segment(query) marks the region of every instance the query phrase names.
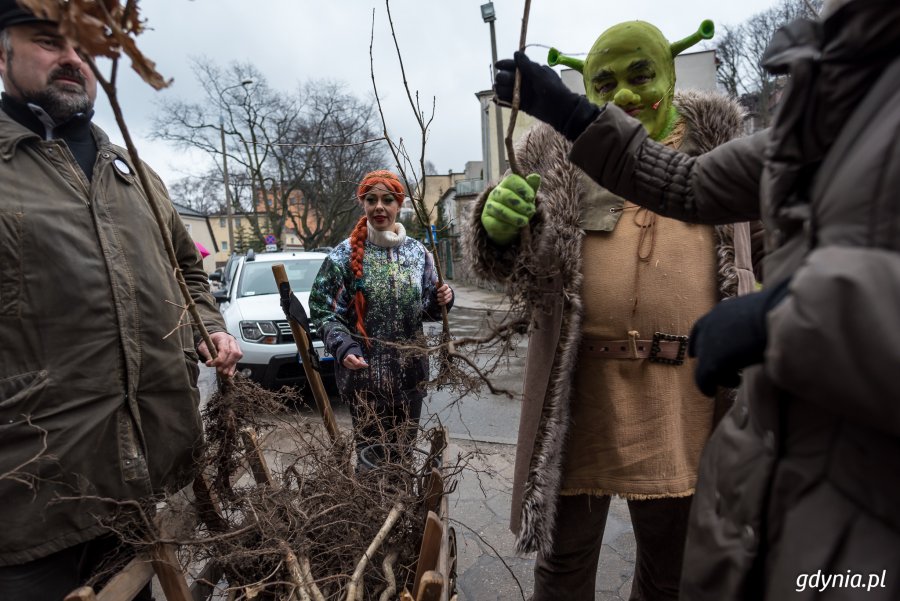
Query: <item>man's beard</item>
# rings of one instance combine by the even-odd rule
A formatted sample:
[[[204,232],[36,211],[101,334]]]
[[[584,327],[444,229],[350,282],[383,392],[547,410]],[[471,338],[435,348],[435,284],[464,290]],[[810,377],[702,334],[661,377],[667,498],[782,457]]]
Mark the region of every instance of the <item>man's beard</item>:
[[[84,77],[78,70],[65,67],[61,67],[51,72],[48,78],[48,84],[41,90],[20,90],[26,103],[36,104],[49,114],[56,124],[63,124],[77,114],[86,112],[92,109],[92,102],[85,89],[86,81]],[[60,84],[55,81],[59,78],[63,78],[77,82],[82,86],[78,89],[68,83]],[[10,78],[14,79],[10,69]]]

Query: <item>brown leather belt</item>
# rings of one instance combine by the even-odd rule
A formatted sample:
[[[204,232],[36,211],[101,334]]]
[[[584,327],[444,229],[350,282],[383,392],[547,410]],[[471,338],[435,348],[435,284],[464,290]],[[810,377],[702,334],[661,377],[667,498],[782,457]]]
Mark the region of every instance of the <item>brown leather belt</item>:
[[[656,332],[651,340],[636,339],[636,337],[623,340],[608,340],[586,337],[582,339],[581,352],[592,357],[611,359],[646,359],[652,362],[674,365],[680,365],[684,363],[688,340],[688,336],[675,335]]]

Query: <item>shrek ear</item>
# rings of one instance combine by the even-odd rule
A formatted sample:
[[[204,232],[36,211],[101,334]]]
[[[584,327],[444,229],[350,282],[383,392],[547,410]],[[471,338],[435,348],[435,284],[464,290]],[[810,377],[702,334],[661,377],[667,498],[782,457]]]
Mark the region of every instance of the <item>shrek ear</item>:
[[[555,48],[550,48],[547,61],[549,66],[555,66],[559,64],[562,64],[576,70],[580,73],[583,73],[584,61],[579,59],[574,58],[563,55]]]
[[[673,58],[688,48],[698,43],[703,39],[710,39],[714,36],[715,29],[713,21],[709,20],[703,20],[695,33],[679,41],[670,44],[671,54]]]

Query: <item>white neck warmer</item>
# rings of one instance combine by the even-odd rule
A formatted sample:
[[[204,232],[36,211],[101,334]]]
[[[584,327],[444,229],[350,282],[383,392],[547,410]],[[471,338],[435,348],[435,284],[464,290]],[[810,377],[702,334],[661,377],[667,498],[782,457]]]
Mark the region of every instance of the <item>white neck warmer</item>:
[[[395,222],[393,232],[388,230],[382,231],[376,230],[371,222],[367,222],[367,239],[374,245],[386,248],[393,248],[398,246],[404,242],[406,238],[406,234],[404,226],[399,222]]]

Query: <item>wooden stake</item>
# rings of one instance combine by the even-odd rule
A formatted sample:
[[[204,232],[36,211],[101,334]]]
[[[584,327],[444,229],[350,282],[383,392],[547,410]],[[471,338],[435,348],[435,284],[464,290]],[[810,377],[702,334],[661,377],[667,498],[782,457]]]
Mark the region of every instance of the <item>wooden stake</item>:
[[[280,488],[273,478],[262,451],[259,446],[257,437],[254,431],[250,428],[245,427],[240,432],[245,448],[245,455],[255,482],[260,485],[264,485],[274,489]]]
[[[425,573],[428,571],[436,569],[443,535],[443,527],[441,522],[437,515],[429,510],[426,522],[414,579],[413,590],[418,591],[420,582]]]
[[[338,426],[331,407],[329,398],[322,382],[320,373],[314,369],[309,351],[310,346],[308,337],[304,329],[292,319],[288,317],[288,321],[301,357],[303,368],[313,393],[318,408],[322,416],[327,431],[332,442],[336,441],[339,435]],[[290,284],[283,264],[277,264],[272,266],[274,276],[279,288],[285,283],[289,289]]]
[[[193,599],[180,565],[177,560],[173,546],[168,544],[155,544],[152,551],[152,564],[164,593],[167,601],[192,601]]]
[[[422,577],[417,590],[416,601],[439,601],[440,596],[444,586],[444,579],[442,575],[436,571],[427,571]]]

